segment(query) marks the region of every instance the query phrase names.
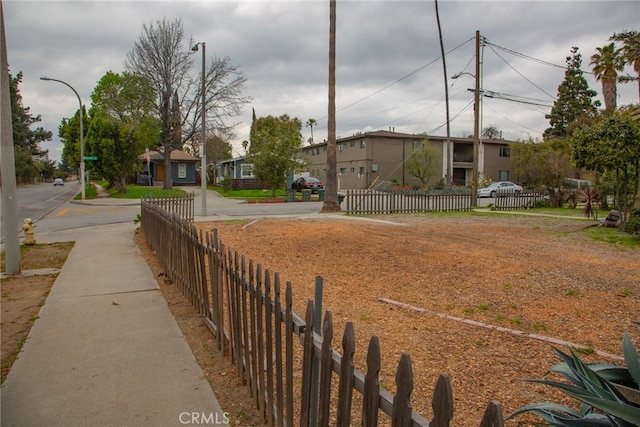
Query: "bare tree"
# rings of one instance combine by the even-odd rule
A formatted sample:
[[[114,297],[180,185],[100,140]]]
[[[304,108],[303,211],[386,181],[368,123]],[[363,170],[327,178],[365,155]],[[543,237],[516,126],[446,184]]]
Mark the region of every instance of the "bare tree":
[[[336,123],[335,92],[335,66],[336,44],[336,0],[330,0],[330,23],[329,58],[329,78],[328,101],[328,131],[327,154],[327,169],[325,193],[325,197],[322,208],[322,212],[333,212],[340,211],[340,206],[337,195],[337,172],[336,141]]]
[[[171,166],[170,155],[171,151],[182,147],[186,141],[191,141],[201,133],[200,119],[202,108],[206,106],[207,128],[214,134],[231,134],[236,123],[229,123],[230,119],[241,114],[243,105],[249,102],[250,98],[241,96],[246,79],[236,66],[231,65],[229,58],[214,58],[206,68],[205,77],[205,106],[202,105],[202,75],[194,78],[190,74],[194,60],[190,44],[185,43],[182,20],[178,18],[171,20],[164,18],[151,24],[145,24],[133,48],[127,55],[125,66],[130,72],[143,76],[152,82],[157,92],[157,113],[163,125],[159,142],[163,149],[165,174],[164,179],[164,189],[171,189]]]
[[[499,137],[501,133],[495,126],[490,126],[485,128],[484,128],[482,132],[482,137],[485,139],[494,139]]]
[[[174,108],[178,99],[174,100],[178,88],[183,85],[193,61],[188,52],[183,50],[182,44],[184,36],[182,21],[178,19],[171,21],[164,18],[153,24],[143,24],[142,32],[135,43],[133,50],[128,53],[125,63],[125,67],[132,72],[146,77],[154,86],[157,92],[157,110],[162,123],[161,138],[161,145],[163,149],[165,174],[164,181],[164,189],[171,189],[171,172],[170,152],[180,144],[176,139],[176,124]]]

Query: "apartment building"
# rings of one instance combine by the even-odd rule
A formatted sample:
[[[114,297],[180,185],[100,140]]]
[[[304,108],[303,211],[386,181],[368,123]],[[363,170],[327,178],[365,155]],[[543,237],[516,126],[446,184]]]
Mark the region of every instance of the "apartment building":
[[[447,137],[399,133],[390,129],[356,134],[336,141],[339,189],[363,189],[375,185],[395,182],[411,187],[420,185],[420,181],[407,171],[406,161],[414,150],[427,141],[436,153],[436,173],[428,183],[431,187],[447,174]],[[509,145],[515,142],[499,139],[481,140],[478,163],[480,180],[487,179],[493,181],[514,179],[511,169]],[[451,137],[452,147],[452,172],[454,185],[471,186],[473,171],[473,138],[465,138]],[[322,180],[326,180],[327,141],[303,147],[301,157],[307,161],[309,174]]]

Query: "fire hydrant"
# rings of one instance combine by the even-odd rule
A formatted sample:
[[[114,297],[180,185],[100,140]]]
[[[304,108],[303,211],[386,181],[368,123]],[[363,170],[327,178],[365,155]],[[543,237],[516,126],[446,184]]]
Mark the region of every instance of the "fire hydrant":
[[[36,242],[34,235],[35,224],[33,223],[32,219],[28,218],[23,221],[23,225],[22,228],[25,234],[25,238],[24,243],[26,245],[34,245]]]

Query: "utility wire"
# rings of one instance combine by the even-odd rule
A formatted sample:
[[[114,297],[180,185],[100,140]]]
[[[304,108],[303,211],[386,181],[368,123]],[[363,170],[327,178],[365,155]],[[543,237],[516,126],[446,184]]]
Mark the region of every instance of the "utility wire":
[[[500,46],[489,42],[485,40],[487,45],[497,48],[506,52],[525,59],[545,65],[549,66],[563,69],[567,69],[567,67],[532,57]]]
[[[489,44],[490,49],[508,66],[524,79],[529,83],[550,97],[550,98],[555,99],[556,97],[550,94],[545,90],[531,81],[516,69],[507,61],[501,56],[497,53],[492,44]],[[547,65],[550,64],[549,62]]]
[[[341,112],[365,100],[370,98],[379,93],[391,87],[412,76],[422,70],[430,66],[439,60],[441,57],[439,56],[428,63],[422,66],[408,74],[391,83],[360,99],[337,110],[337,112]],[[446,53],[449,54],[455,51],[471,41],[475,38],[471,38],[466,41],[460,44]],[[324,116],[317,120],[319,121],[328,117],[329,116]]]

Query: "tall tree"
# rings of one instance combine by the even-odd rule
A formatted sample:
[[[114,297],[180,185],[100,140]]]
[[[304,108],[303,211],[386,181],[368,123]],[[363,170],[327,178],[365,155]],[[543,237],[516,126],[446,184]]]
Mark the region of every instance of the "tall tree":
[[[550,114],[546,116],[550,123],[550,128],[546,129],[544,133],[544,138],[565,137],[569,136],[570,125],[578,118],[584,116],[592,117],[596,115],[598,106],[600,105],[599,101],[593,101],[593,97],[597,95],[596,91],[590,89],[581,69],[582,62],[581,55],[578,51],[578,47],[572,47],[571,52],[571,56],[566,57],[567,68],[565,72],[565,78],[558,88],[558,95]]]
[[[80,110],[77,110],[71,118],[63,118],[58,128],[58,135],[63,145],[62,160],[67,168],[78,171],[80,164],[80,116]],[[89,129],[88,117],[84,104],[83,106],[82,116],[83,122],[83,129]]]
[[[249,102],[250,98],[241,96],[246,79],[236,66],[231,65],[229,58],[214,58],[206,68],[205,77],[205,106],[201,100],[202,76],[192,78],[189,73],[192,67],[194,58],[191,54],[191,46],[185,46],[183,24],[180,18],[171,20],[164,18],[149,25],[145,24],[132,50],[127,55],[125,66],[131,72],[146,77],[156,89],[156,111],[162,123],[160,138],[164,159],[165,176],[164,181],[164,189],[171,188],[171,169],[170,152],[201,133],[199,128],[202,109],[206,107],[208,128],[227,133],[236,125],[228,121],[242,113],[243,105]]]
[[[279,117],[269,116],[254,120],[251,130],[249,151],[246,156],[246,161],[253,164],[253,172],[256,178],[269,185],[274,196],[277,189],[284,188],[290,171],[303,171],[304,165],[298,158],[303,142],[301,131],[303,123],[297,118],[291,118],[286,114]]]
[[[602,85],[602,89],[605,106],[605,111],[611,111],[616,108],[617,98],[617,89],[618,73],[624,70],[625,62],[620,49],[616,49],[615,44],[611,43],[605,46],[596,48],[596,53],[592,55],[590,64],[593,66],[593,72],[597,81],[601,81]]]
[[[110,186],[114,186],[121,192],[126,192],[126,178],[138,168],[138,158],[147,147],[153,148],[157,143],[161,125],[154,113],[155,93],[153,86],[146,78],[125,72],[121,75],[113,72],[107,72],[98,83],[91,96],[92,106],[89,113],[90,119],[90,126],[87,132],[86,142],[88,151],[98,158],[92,164],[93,168],[108,180]]]
[[[328,130],[327,153],[327,167],[325,187],[325,197],[321,212],[336,212],[340,211],[340,204],[338,200],[337,175],[337,158],[336,135],[336,108],[335,104],[336,90],[335,72],[336,44],[336,0],[330,0],[330,8],[329,55],[328,98]]]
[[[170,152],[179,147],[175,140],[175,120],[172,109],[173,105],[172,100],[177,88],[185,84],[185,80],[192,65],[193,59],[188,52],[183,49],[184,33],[181,19],[169,20],[164,18],[153,24],[143,24],[142,31],[134,45],[133,50],[128,53],[125,65],[130,72],[144,76],[153,84],[157,93],[157,112],[162,123],[161,138],[161,144],[164,157],[164,189],[172,188]]]
[[[9,84],[11,104],[12,121],[16,177],[22,181],[28,181],[33,179],[38,173],[38,169],[33,160],[34,157],[45,156],[48,152],[42,150],[38,144],[52,139],[52,132],[44,130],[41,126],[35,129],[31,129],[32,125],[41,121],[40,115],[35,116],[30,113],[30,108],[23,105],[22,98],[18,85],[22,82],[23,73],[19,72],[14,78],[9,72]]]
[[[315,119],[311,118],[309,118],[306,123],[306,127],[310,127],[311,132],[311,136],[309,141],[312,145],[314,143],[313,132],[313,128],[317,123],[317,121]]]
[[[610,40],[622,42],[622,53],[626,63],[632,66],[637,75],[635,78],[620,77],[620,82],[627,82],[635,80],[638,81],[638,88],[639,102],[640,100],[640,33],[636,30],[628,30],[621,33],[614,33]]]
[[[626,222],[627,207],[633,205],[638,196],[640,184],[640,122],[633,117],[634,108],[625,108],[608,115],[601,116],[589,126],[582,127],[575,132],[571,139],[574,149],[574,158],[578,167],[583,167],[600,173],[613,172],[615,177],[616,197],[618,208],[623,214],[622,229],[624,230]]]

